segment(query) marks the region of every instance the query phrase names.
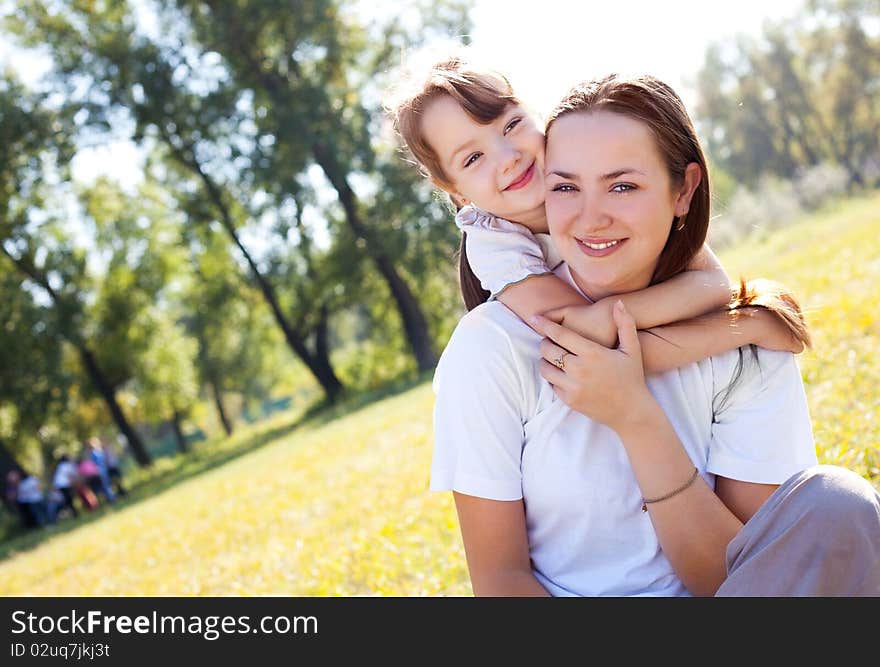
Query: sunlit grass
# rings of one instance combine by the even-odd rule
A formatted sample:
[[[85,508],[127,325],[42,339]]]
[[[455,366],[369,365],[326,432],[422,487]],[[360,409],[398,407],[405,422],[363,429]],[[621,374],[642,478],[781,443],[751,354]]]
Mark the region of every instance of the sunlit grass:
[[[333,419],[313,419],[293,428],[294,415],[276,417],[279,423],[240,429],[236,443],[267,443],[251,452],[190,477],[179,473],[189,463],[171,468],[179,483],[62,534],[53,534],[37,547],[17,553],[0,564],[0,595],[307,595],[322,596],[389,595],[400,596],[471,595],[451,494],[428,492],[433,397],[428,382],[414,388]],[[880,330],[874,309],[880,301],[880,196],[852,201],[763,239],[756,238],[721,256],[730,273],[775,278],[788,284],[801,298],[812,326],[816,347],[800,356],[821,462],[845,465],[878,484],[880,433],[877,386],[880,382]]]
[[[798,358],[805,382],[820,462],[847,466],[880,487],[880,320],[876,311],[880,300],[880,195],[848,201],[765,237],[756,237],[720,256],[731,275],[764,276],[786,283],[800,299],[810,325],[814,346]]]

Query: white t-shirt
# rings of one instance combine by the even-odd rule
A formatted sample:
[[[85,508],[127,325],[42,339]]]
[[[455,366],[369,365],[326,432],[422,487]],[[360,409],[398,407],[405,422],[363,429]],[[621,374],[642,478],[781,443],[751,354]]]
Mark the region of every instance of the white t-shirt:
[[[533,233],[526,227],[518,223],[511,222],[469,204],[458,211],[455,217],[455,222],[459,229],[467,235],[466,253],[469,264],[473,272],[479,279],[484,290],[489,292],[492,301],[507,287],[520,282],[531,276],[549,274],[563,262],[549,234]]]
[[[78,473],[77,466],[71,461],[67,460],[58,463],[53,479],[53,486],[56,488],[70,488]]]
[[[39,478],[34,475],[29,475],[20,482],[17,493],[17,498],[19,502],[26,503],[37,503],[43,501],[43,495]]]
[[[689,594],[662,552],[648,513],[641,512],[642,496],[625,451],[615,431],[565,406],[539,372],[541,337],[501,303],[493,300],[474,309],[459,322],[438,364],[434,378],[434,447],[430,488],[498,500],[524,500],[532,566],[537,580],[554,596],[685,596]],[[756,483],[779,484],[795,473],[817,463],[810,419],[800,372],[792,354],[758,349],[758,364],[748,347],[712,357],[647,379],[648,387],[660,404],[704,480],[714,489],[715,475]],[[742,358],[742,374],[728,397],[724,396]],[[573,283],[564,264],[554,273]]]

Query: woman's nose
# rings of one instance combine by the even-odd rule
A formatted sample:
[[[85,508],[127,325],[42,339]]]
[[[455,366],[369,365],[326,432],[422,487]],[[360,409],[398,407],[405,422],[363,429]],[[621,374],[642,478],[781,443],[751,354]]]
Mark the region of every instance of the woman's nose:
[[[580,211],[580,227],[587,233],[596,232],[604,230],[612,224],[612,217],[596,198],[585,196],[582,200],[582,205]]]

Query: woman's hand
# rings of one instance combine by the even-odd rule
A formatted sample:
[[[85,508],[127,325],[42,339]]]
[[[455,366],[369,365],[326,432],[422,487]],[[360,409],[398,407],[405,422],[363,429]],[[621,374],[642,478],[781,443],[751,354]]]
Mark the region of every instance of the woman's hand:
[[[609,349],[585,338],[563,326],[540,316],[533,318],[532,327],[547,338],[541,343],[541,375],[552,384],[557,395],[570,407],[618,432],[638,417],[644,405],[654,400],[645,383],[641,350],[634,320],[619,300],[613,307],[613,316],[620,344],[616,349]]]

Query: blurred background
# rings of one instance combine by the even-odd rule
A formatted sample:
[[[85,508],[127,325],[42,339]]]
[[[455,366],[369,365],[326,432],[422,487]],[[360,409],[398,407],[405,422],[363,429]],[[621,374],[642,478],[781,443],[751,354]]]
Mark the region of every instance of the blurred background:
[[[876,484],[880,477],[876,302],[880,302],[880,5],[874,0],[595,3],[581,2],[262,0],[246,1],[0,1],[0,471],[6,484],[0,522],[0,594],[161,594],[470,595],[451,499],[426,492],[431,446],[430,374],[463,309],[457,283],[458,234],[447,206],[403,159],[381,104],[407,58],[464,44],[504,73],[540,117],[577,81],[612,72],[651,72],[675,87],[690,110],[710,159],[715,202],[709,240],[732,275],[764,275],[787,283],[802,298],[817,344],[800,358],[821,461],[849,466]]]

